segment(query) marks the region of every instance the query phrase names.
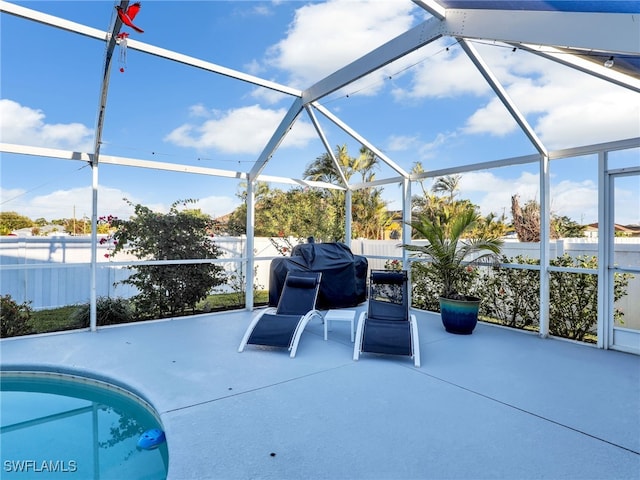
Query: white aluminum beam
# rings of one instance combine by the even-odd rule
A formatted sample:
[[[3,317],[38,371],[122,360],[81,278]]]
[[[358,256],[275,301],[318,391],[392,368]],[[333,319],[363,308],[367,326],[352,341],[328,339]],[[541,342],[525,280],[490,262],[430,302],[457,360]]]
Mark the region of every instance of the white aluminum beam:
[[[65,160],[70,160],[81,161],[90,163],[92,161],[93,155],[89,153],[56,149],[41,147],[6,143],[0,143],[0,153],[6,153],[42,157],[55,158]]]
[[[347,189],[343,186],[333,184],[325,182],[306,180],[266,175],[261,175],[257,177],[257,181],[261,182],[276,183],[294,185],[299,185],[304,187],[328,189],[339,190],[345,191]]]
[[[242,172],[231,171],[206,167],[202,167],[172,163],[154,161],[104,155],[100,155],[100,163],[113,165],[135,167],[184,173],[213,176],[229,178],[246,179],[246,174]]]
[[[101,85],[97,119],[94,135],[94,144],[93,157],[91,162],[92,178],[91,252],[90,283],[90,331],[97,331],[97,242],[98,196],[99,180],[98,169],[104,122],[106,111],[110,76],[113,53],[115,49],[117,36],[122,26],[122,21],[119,16],[116,16],[106,47]],[[121,0],[119,7],[124,10],[128,8],[129,0]]]
[[[534,154],[525,156],[508,158],[509,159],[498,160],[446,168],[442,169],[434,170],[418,174],[412,174],[410,177],[412,181],[416,181],[427,178],[435,178],[440,177],[473,171],[487,170],[518,165],[535,163],[540,161],[540,154]]]
[[[303,108],[301,98],[296,98],[288,111],[275,131],[252,168],[250,175],[253,178],[258,177],[263,170],[275,151],[283,140],[286,135],[290,130],[301,112]]]
[[[107,40],[108,34],[104,31],[86,26],[78,23],[66,20],[17,5],[4,1],[0,1],[0,12],[11,14],[23,18],[79,34],[104,41]]]
[[[344,186],[348,187],[349,183],[346,177],[344,172],[335,156],[331,147],[327,140],[325,135],[312,109],[308,104],[305,109],[313,124],[316,130],[316,131],[322,142],[328,155],[329,155],[332,160],[335,167],[341,179]]]
[[[445,19],[446,15],[446,9],[435,0],[412,0],[414,3],[424,9],[432,15],[439,20]]]
[[[367,182],[363,182],[355,183],[351,185],[350,189],[354,191],[360,189],[380,186],[392,184],[402,184],[405,178],[409,178],[410,177],[399,176],[397,177],[393,177],[377,180]]]
[[[193,57],[141,42],[134,39],[127,39],[127,49],[137,50],[143,52],[180,63],[198,68],[266,88],[300,98],[302,94],[301,90],[293,88],[269,81],[206,61]]]
[[[150,45],[134,39],[128,38],[126,48],[151,54],[160,57],[222,75],[293,96],[301,97],[301,91],[296,89],[269,81],[193,57]],[[111,35],[107,32],[93,28],[74,22],[23,7],[4,1],[0,1],[0,11],[27,19],[103,41],[109,41]]]
[[[446,18],[442,23],[442,34],[461,38],[490,40],[508,43],[523,43],[590,50],[615,54],[640,55],[640,15],[615,13],[508,10],[469,9],[446,9]]]
[[[431,18],[370,52],[321,80],[302,93],[303,103],[307,105],[341,88],[399,58],[441,37],[441,22],[435,18]]]
[[[246,174],[242,172],[229,171],[225,170],[164,162],[153,161],[123,157],[104,155],[100,155],[100,163],[105,164],[161,170],[185,173],[242,179],[246,179]],[[5,153],[42,157],[53,158],[64,160],[73,160],[91,163],[94,155],[88,153],[13,144],[0,143],[0,152]]]
[[[351,249],[352,241],[352,222],[353,224],[352,211],[353,206],[352,203],[352,190],[347,190],[345,193],[345,236],[344,240],[347,246]]]
[[[247,192],[246,205],[247,209],[246,216],[246,251],[244,252],[245,262],[245,277],[246,281],[245,296],[245,309],[252,312],[254,302],[253,293],[255,280],[254,276],[255,260],[254,244],[255,232],[255,206],[256,200],[255,196],[256,184],[252,178],[247,178]]]
[[[597,344],[598,348],[608,349],[611,345],[611,340],[613,336],[613,311],[610,292],[610,266],[613,262],[610,254],[613,250],[612,245],[613,230],[614,226],[612,208],[614,203],[611,193],[613,180],[608,173],[608,153],[600,152],[598,156],[598,255],[597,308],[598,319],[597,324]]]
[[[106,155],[101,155],[100,162],[104,164],[152,169],[246,180],[247,176],[244,172],[231,171],[211,168]],[[446,168],[423,173],[410,175],[410,180],[415,181],[424,178],[432,178],[478,170],[486,170],[510,166],[534,163],[540,161],[540,154],[523,156]],[[90,163],[93,155],[89,153],[7,143],[0,143],[0,153],[4,153],[51,158],[62,160],[80,161]],[[588,155],[601,151],[627,150],[633,148],[640,148],[640,137],[635,137],[630,139],[559,150],[549,152],[549,159],[553,160]],[[321,188],[345,189],[344,187],[327,183],[273,176],[260,175],[257,180],[268,182],[300,185]],[[394,177],[371,182],[354,184],[350,187],[355,189],[403,182],[402,177]]]
[[[568,54],[566,50],[560,50],[553,47],[536,45],[511,43],[510,45],[553,61],[625,88],[627,88],[636,92],[640,92],[640,80],[626,74],[618,72],[614,69],[610,68],[606,68],[603,64],[599,64],[581,57],[579,54]]]
[[[540,297],[539,312],[539,337],[546,338],[549,336],[550,326],[550,273],[549,269],[550,261],[550,225],[551,221],[550,194],[550,181],[549,158],[542,155],[539,166],[540,180],[540,237],[539,241],[540,245],[540,289],[539,293]]]
[[[486,80],[522,130],[532,143],[538,152],[543,155],[548,155],[547,150],[538,137],[533,129],[511,99],[504,88],[472,45],[460,37],[459,42],[465,52]]]
[[[548,152],[551,160],[557,159],[575,157],[592,154],[596,152],[607,151],[626,150],[640,147],[640,137],[633,137],[633,138],[584,146],[575,147]]]
[[[402,204],[402,226],[401,231],[402,243],[406,245],[411,244],[412,227],[408,223],[412,221],[412,199],[411,180],[404,178],[402,184],[403,193]],[[402,255],[403,269],[411,272],[411,267],[409,259],[409,254],[408,250],[403,248]],[[411,287],[409,293],[411,296]],[[411,300],[408,304],[411,305]]]
[[[369,149],[379,158],[395,171],[406,178],[410,175],[405,170],[394,162],[370,142],[363,137],[350,127],[330,112],[330,111],[320,104],[314,103],[313,106],[335,124],[357,141]]]

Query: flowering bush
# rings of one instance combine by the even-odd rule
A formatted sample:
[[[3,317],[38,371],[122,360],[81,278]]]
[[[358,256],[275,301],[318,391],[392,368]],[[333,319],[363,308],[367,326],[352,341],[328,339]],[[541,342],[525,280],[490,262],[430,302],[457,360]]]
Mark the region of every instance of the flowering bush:
[[[33,333],[33,329],[29,326],[29,321],[31,317],[31,309],[28,302],[23,302],[21,305],[14,301],[10,295],[3,295],[0,299],[0,338],[12,337],[13,336],[27,335]]]
[[[107,216],[100,216],[97,221],[98,227],[98,233],[107,233],[107,237],[101,237],[98,243],[101,245],[107,245],[108,252],[104,254],[104,257],[108,259],[112,256],[112,251],[114,250],[118,243],[114,238],[114,234],[118,229],[112,225],[115,223],[117,223],[118,219],[117,217],[110,215]]]
[[[139,204],[134,206],[134,215],[127,221],[111,217],[111,223],[116,229],[112,236],[113,251],[112,255],[116,255],[121,251],[127,251],[142,260],[205,260],[200,263],[179,263],[167,265],[138,265],[132,268],[135,272],[121,283],[135,286],[140,293],[131,298],[138,315],[149,318],[158,318],[195,310],[197,303],[203,299],[216,287],[226,281],[223,267],[206,260],[219,258],[220,252],[210,236],[211,218],[197,210],[179,210],[177,206],[195,202],[192,200],[174,202],[167,214],[154,212],[149,208]]]
[[[284,232],[279,232],[280,237],[276,238],[270,237],[269,239],[271,243],[281,256],[290,256],[291,252],[295,246],[290,237],[284,237]],[[303,239],[298,237],[297,244],[303,244]]]
[[[397,271],[401,271],[402,269],[402,261],[401,261],[397,259],[392,259],[394,260],[388,260],[385,262],[384,269],[386,270]]]

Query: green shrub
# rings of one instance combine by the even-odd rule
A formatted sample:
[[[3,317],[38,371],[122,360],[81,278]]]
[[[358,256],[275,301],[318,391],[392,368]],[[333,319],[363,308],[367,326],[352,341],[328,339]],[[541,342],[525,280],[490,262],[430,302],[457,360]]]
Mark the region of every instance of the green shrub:
[[[32,311],[27,301],[20,304],[14,301],[10,295],[5,295],[0,298],[0,338],[4,338],[8,337],[26,335],[33,333],[33,330],[29,323]]]
[[[516,269],[512,268],[492,267],[478,282],[479,296],[482,300],[479,314],[506,326],[520,329],[539,325],[539,291],[540,285],[539,274],[538,270]],[[539,261],[521,256],[509,259],[503,256],[502,263],[513,263],[531,265],[539,265]]]
[[[412,306],[420,309],[437,312],[440,312],[439,299],[443,291],[443,282],[438,273],[432,266],[431,262],[422,262],[414,261],[411,265],[412,297]],[[480,296],[478,279],[480,275],[480,271],[479,267],[468,266],[460,272],[460,283],[463,287],[460,291],[469,296]]]
[[[184,207],[195,200],[175,201],[167,214],[157,213],[142,205],[129,203],[134,209],[135,214],[127,220],[120,220],[114,217],[108,218],[111,226],[116,228],[111,240],[114,244],[112,255],[116,255],[121,252],[127,252],[142,260],[168,260],[217,259],[222,253],[210,236],[213,226],[213,221],[210,216],[202,214],[199,210],[179,209],[180,204]],[[216,287],[225,283],[224,268],[212,262],[160,265],[138,265],[130,268],[135,272],[121,282],[135,287],[140,292],[130,299],[140,317],[151,319],[183,314],[188,311],[195,312],[196,306]]]
[[[550,272],[550,334],[582,341],[586,334],[595,332],[597,324],[597,301],[598,279],[596,274],[591,274],[556,272]],[[596,256],[578,256],[574,258],[565,253],[562,257],[557,257],[550,262],[551,266],[570,267],[578,267],[588,269],[597,269],[598,264]],[[632,274],[614,274],[614,301],[618,300],[627,294],[628,282]],[[614,320],[622,322],[623,312],[616,309],[614,313]]]
[[[100,326],[128,323],[135,321],[134,313],[129,301],[123,298],[98,297],[96,303],[97,325]],[[80,306],[70,317],[72,328],[85,328],[90,326],[90,305],[87,303]]]
[[[518,328],[539,327],[539,297],[540,279],[538,271],[531,270],[494,267],[488,274],[478,279],[482,300],[480,314],[503,325]],[[595,333],[597,322],[597,295],[598,279],[596,274],[586,273],[550,272],[550,316],[549,333],[556,336],[584,341],[588,335]],[[575,257],[565,254],[550,261],[550,266],[563,267],[577,267],[587,269],[597,269],[597,256],[579,256]],[[627,294],[628,281],[633,275],[616,273],[614,277],[614,300],[619,300]],[[502,262],[532,265],[539,265],[539,260],[518,256],[510,259],[504,258]],[[613,313],[616,321],[622,322],[623,312],[617,309]]]

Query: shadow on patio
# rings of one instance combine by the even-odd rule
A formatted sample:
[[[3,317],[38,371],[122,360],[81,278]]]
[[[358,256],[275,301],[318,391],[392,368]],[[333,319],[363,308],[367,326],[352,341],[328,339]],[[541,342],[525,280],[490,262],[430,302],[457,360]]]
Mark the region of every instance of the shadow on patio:
[[[395,479],[418,478],[640,478],[640,357],[591,347],[481,324],[471,337],[446,334],[437,315],[417,311],[423,364],[418,370],[409,358],[366,355],[354,363],[347,322],[334,323],[327,342],[323,340],[323,326],[315,320],[303,334],[296,358],[290,359],[286,351],[269,351],[251,346],[237,354],[238,345],[251,316],[243,311],[99,329],[98,333],[78,332],[2,340],[2,370],[32,368],[82,373],[124,386],[148,399],[160,413],[168,438],[170,479],[236,478],[376,478]]]

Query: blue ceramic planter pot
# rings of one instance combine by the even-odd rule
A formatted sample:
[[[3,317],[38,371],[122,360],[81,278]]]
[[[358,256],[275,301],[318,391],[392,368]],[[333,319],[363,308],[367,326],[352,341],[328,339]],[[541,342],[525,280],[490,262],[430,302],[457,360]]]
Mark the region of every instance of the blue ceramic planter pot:
[[[465,297],[467,300],[456,300],[440,297],[440,307],[442,322],[447,332],[458,334],[471,334],[477,325],[480,299],[475,297]]]

